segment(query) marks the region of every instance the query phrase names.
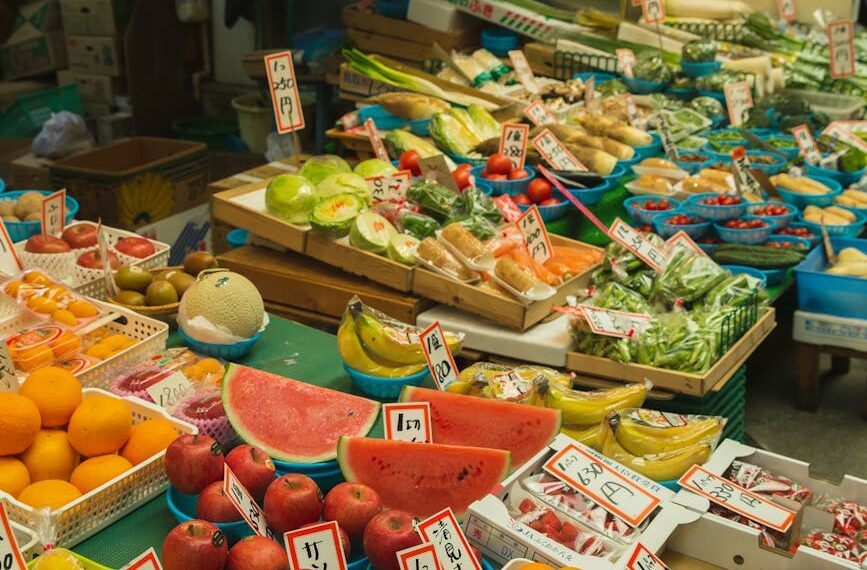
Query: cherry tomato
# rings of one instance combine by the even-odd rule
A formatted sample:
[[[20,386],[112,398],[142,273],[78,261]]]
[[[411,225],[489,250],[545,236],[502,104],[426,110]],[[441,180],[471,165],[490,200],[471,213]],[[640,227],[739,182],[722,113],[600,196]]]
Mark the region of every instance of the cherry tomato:
[[[421,158],[420,154],[415,150],[409,150],[400,155],[399,160],[399,166],[401,170],[410,170],[413,176],[421,176],[421,171],[419,166],[419,162]]]
[[[489,173],[484,177],[488,180],[500,181],[504,181],[507,180],[507,176],[504,174]]]
[[[511,160],[503,154],[498,153],[490,156],[487,161],[486,167],[489,172],[495,174],[500,174],[508,176],[512,171],[513,168]]]
[[[513,169],[508,176],[508,180],[520,180],[528,178],[530,175],[528,171],[524,169]]]
[[[471,165],[467,164],[461,164],[452,172],[452,176],[456,183],[459,189],[463,189],[470,185],[470,179]]]
[[[652,226],[645,224],[636,229],[642,233],[653,233],[656,231],[655,230]]]
[[[662,211],[672,209],[670,202],[664,199],[659,201],[649,200],[641,203],[640,207],[643,209],[653,211]]]
[[[555,198],[549,198],[545,200],[540,202],[539,203],[540,206],[551,206],[558,205],[562,202],[559,199]]]
[[[527,194],[531,201],[535,203],[541,203],[551,198],[552,196],[552,187],[547,181],[541,178],[536,178],[529,183],[527,190]]]
[[[666,223],[670,225],[689,225],[696,224],[700,223],[700,221],[683,214],[678,214],[669,218]]]
[[[525,194],[519,194],[512,197],[513,202],[519,205],[525,205],[529,206],[533,203],[529,197]]]
[[[716,205],[723,206],[736,205],[742,202],[741,198],[733,195],[721,194],[721,195],[704,199],[700,201],[701,204],[706,205]]]

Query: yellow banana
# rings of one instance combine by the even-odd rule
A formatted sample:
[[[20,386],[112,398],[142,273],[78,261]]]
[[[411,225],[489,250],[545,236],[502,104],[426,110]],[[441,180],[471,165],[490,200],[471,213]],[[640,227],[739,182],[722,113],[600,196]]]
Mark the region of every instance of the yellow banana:
[[[446,391],[459,394],[468,395],[473,387],[473,383],[466,381],[459,380],[450,384],[446,387]]]
[[[648,389],[647,385],[640,383],[629,384],[605,390],[587,391],[581,391],[565,388],[549,383],[547,389],[545,397],[545,406],[561,410],[563,424],[569,426],[599,424],[611,411],[641,406],[646,396]]]
[[[339,328],[337,336],[339,351],[345,363],[350,367],[363,373],[373,376],[393,378],[407,376],[418,373],[425,368],[427,364],[405,365],[379,361],[368,355],[356,333],[351,317],[346,315]]]
[[[411,335],[405,330],[390,326],[379,321],[372,315],[366,313],[362,310],[353,315],[355,320],[357,332],[363,343],[376,356],[401,364],[417,364],[426,362],[422,347],[417,335]],[[456,355],[460,350],[462,339],[451,333],[443,331],[451,354]]]
[[[621,422],[615,433],[615,437],[622,447],[630,453],[639,456],[661,454],[680,450],[713,439],[722,431],[722,423],[713,418],[709,418],[689,423],[685,426],[658,428],[643,424],[621,417]]]
[[[574,427],[562,426],[560,432],[589,447],[599,451],[601,447],[600,442],[600,437],[602,430],[601,423],[587,427]]]

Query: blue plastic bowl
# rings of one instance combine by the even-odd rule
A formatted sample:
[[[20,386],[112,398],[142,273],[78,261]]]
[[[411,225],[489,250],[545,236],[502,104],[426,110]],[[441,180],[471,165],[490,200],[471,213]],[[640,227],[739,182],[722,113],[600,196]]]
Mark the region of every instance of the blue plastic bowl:
[[[394,378],[389,378],[377,377],[365,374],[350,367],[344,363],[343,367],[352,380],[354,385],[363,393],[374,398],[385,399],[396,399],[405,385],[415,386],[419,386],[429,373],[429,369],[427,367],[420,372],[410,376]]]
[[[421,136],[430,136],[430,130],[429,130],[431,119],[426,117],[425,119],[421,119],[413,120],[409,121],[410,131],[414,134]]]
[[[867,171],[867,167],[863,169],[849,173],[821,167],[805,162],[805,170],[808,175],[812,177],[818,176],[834,180],[843,186],[847,187],[858,182]]]
[[[769,237],[767,243],[775,242],[778,243],[788,243],[792,244],[792,250],[799,251],[806,253],[814,246],[811,240],[805,238],[801,238],[793,235],[782,235],[774,234]]]
[[[227,241],[232,249],[242,247],[248,243],[249,237],[249,231],[241,228],[236,228],[227,233]]]
[[[194,351],[213,357],[228,360],[234,360],[242,357],[250,353],[254,345],[262,336],[261,332],[257,333],[254,337],[238,343],[232,344],[218,344],[204,343],[193,339],[187,336],[179,324],[178,331],[185,344]]]
[[[721,240],[727,243],[734,243],[752,245],[763,243],[768,239],[774,230],[773,224],[765,220],[766,227],[762,228],[746,229],[738,229],[728,228],[719,223],[715,223],[714,227]],[[746,220],[755,219],[760,219],[754,216],[746,215],[741,218]]]
[[[582,72],[580,73],[575,73],[572,78],[575,79],[580,79],[581,81],[586,83],[586,81],[593,77],[597,86],[606,82],[617,79],[617,76],[610,73],[602,72]]]
[[[714,251],[722,244],[715,243],[711,244],[709,243],[705,243],[697,242],[696,246],[697,245],[705,252],[710,255]]]
[[[518,180],[503,180],[505,181],[485,179],[481,175],[485,165],[475,167],[471,170],[471,174],[477,179],[487,184],[492,188],[493,194],[497,196],[505,194],[512,196],[525,193],[530,182],[536,175],[536,171],[532,167],[525,165],[524,168],[531,176]]]
[[[698,95],[698,91],[694,88],[673,87],[671,86],[666,89],[665,93],[670,96],[679,99],[686,100],[691,99]]]
[[[713,91],[699,90],[698,93],[700,96],[704,96],[713,98],[720,102],[725,107],[726,103],[724,93],[722,92]]]
[[[336,459],[322,462],[312,463],[304,463],[288,462],[272,458],[272,460],[275,465],[276,469],[280,474],[293,473],[309,474],[330,472],[340,468]]]
[[[634,147],[636,157],[640,157],[638,160],[654,156],[660,153],[662,149],[662,144],[660,136],[653,132],[650,137],[654,140],[650,144]],[[624,161],[618,161],[618,164],[622,164]]]
[[[179,523],[190,521],[196,519],[196,508],[198,495],[187,495],[179,492],[171,485],[169,485],[166,494],[166,502],[169,509],[172,514]],[[243,519],[239,521],[226,523],[214,523],[226,536],[229,543],[232,544],[243,538],[254,534],[253,530]]]
[[[783,202],[795,205],[800,209],[804,209],[809,205],[824,207],[833,204],[835,197],[840,195],[843,191],[841,184],[833,179],[817,176],[809,176],[809,178],[819,182],[831,189],[830,193],[819,195],[801,194],[796,192],[792,192],[778,186],[776,189]]]
[[[790,268],[778,268],[776,269],[765,269],[759,270],[764,274],[766,281],[766,286],[774,286],[780,284],[784,279],[786,275]]]
[[[680,64],[683,75],[690,77],[701,77],[714,74],[721,68],[722,62],[720,61],[702,62],[689,62],[681,61]]]
[[[484,195],[490,196],[493,194],[493,190],[490,184],[484,181],[485,180],[476,179],[475,185],[477,189],[479,189]]]
[[[793,219],[798,215],[798,210],[794,205],[777,202],[761,202],[749,204],[747,211],[751,217],[755,217],[767,221],[771,223],[775,230],[783,228]],[[783,215],[773,216],[762,215],[754,213],[760,207],[769,205],[776,206],[783,205],[787,207],[788,213]]]
[[[620,164],[616,164],[614,168],[610,174],[606,175],[601,175],[604,180],[608,183],[609,187],[616,187],[619,183],[622,177],[626,176],[627,172],[626,168]]]
[[[826,225],[827,232],[830,237],[836,237],[855,238],[860,235],[867,221],[867,216],[861,213],[852,211],[856,217],[856,222],[844,225]],[[800,213],[799,220],[816,235],[821,236],[821,225],[803,219],[803,213]]]
[[[34,235],[41,233],[41,221],[38,220],[17,222],[13,221],[4,221],[7,230],[12,241],[15,242],[23,241]],[[51,195],[54,191],[44,190],[28,190],[24,191],[0,191],[0,201],[12,200],[16,200],[26,193],[31,192],[37,192],[45,196]],[[65,225],[69,225],[72,221],[79,210],[79,203],[67,193],[65,205],[66,209]]]
[[[720,221],[739,217],[747,210],[748,203],[742,199],[740,204],[730,205],[722,205],[702,204],[701,201],[705,199],[719,197],[720,194],[711,192],[693,195],[688,198],[684,204],[684,210],[690,215],[713,221]]]
[[[655,82],[634,78],[623,77],[622,79],[631,93],[636,94],[647,94],[661,92],[665,87],[667,83],[659,82]]]
[[[376,0],[376,11],[383,16],[396,19],[406,19],[409,5],[409,0]]]
[[[498,27],[490,27],[481,31],[481,46],[489,51],[498,57],[508,57],[508,51],[518,49],[519,45],[519,39],[518,34],[509,30]]]
[[[445,152],[446,156],[450,158],[457,164],[469,164],[474,167],[484,167],[486,163],[487,159],[485,158],[477,158],[458,155],[453,154],[449,152]]]
[[[754,277],[760,281],[763,287],[767,287],[767,278],[763,271],[752,267],[737,265],[722,265],[720,266],[735,275],[740,274],[745,274]]]
[[[600,202],[605,192],[612,187],[606,180],[604,183],[596,187],[587,189],[571,187],[566,188],[568,192],[586,206],[594,205]]]
[[[359,556],[361,557],[354,558],[347,561],[347,566],[348,570],[364,570],[370,566],[367,556]]]
[[[632,219],[642,224],[652,224],[655,217],[661,213],[672,211],[676,211],[682,205],[679,201],[666,196],[652,195],[644,195],[640,196],[634,196],[626,199],[623,203],[624,207]],[[667,200],[673,207],[669,210],[648,210],[635,206],[642,203],[649,201]]]
[[[538,210],[543,221],[546,223],[555,221],[565,216],[572,204],[567,199],[561,199],[560,203],[556,205],[549,205],[547,206],[537,205]],[[521,212],[525,212],[533,206],[518,204],[517,205]]]
[[[711,228],[712,222],[708,221],[704,221],[694,224],[678,225],[666,223],[666,220],[675,215],[686,213],[681,209],[661,213],[654,217],[652,222],[659,235],[665,238],[669,238],[682,230],[694,240],[702,238]]]
[[[789,160],[796,158],[799,154],[800,150],[795,141],[794,137],[790,135],[777,134],[769,136],[767,141],[778,140],[785,140],[790,142],[795,146],[789,147],[774,147],[779,151],[785,153]]]
[[[622,166],[627,172],[632,173],[631,169],[645,158],[654,155],[650,154],[647,156],[641,156],[639,152],[636,152],[632,159],[618,160],[617,162],[617,166]]]
[[[778,174],[783,170],[787,163],[785,159],[779,155],[765,151],[755,150],[748,150],[746,154],[750,162],[750,167],[754,169],[762,171],[769,176]],[[776,161],[772,164],[758,164],[751,159],[756,156],[763,156],[770,157]]]
[[[797,236],[790,236],[786,234],[779,234],[775,233],[773,237],[799,237],[799,239],[803,239],[810,243],[811,249],[817,246],[822,240],[820,233],[816,233],[810,228],[805,224],[799,221],[793,221],[788,224],[787,228],[803,228],[807,229],[812,232],[814,237],[810,238],[804,238]]]
[[[407,120],[396,116],[387,111],[379,105],[367,105],[358,110],[360,120],[362,124],[369,118],[372,119],[377,128],[383,130],[389,130],[401,128],[408,124]]]
[[[673,160],[674,163],[680,168],[692,174],[696,173],[714,162],[713,156],[712,157],[700,152],[690,152],[689,154],[696,154],[702,157],[706,158],[706,160],[697,162],[695,161],[691,161]]]

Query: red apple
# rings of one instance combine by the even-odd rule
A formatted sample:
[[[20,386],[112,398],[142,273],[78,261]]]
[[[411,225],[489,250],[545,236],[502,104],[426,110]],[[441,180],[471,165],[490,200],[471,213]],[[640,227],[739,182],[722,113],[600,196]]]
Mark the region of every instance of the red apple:
[[[37,234],[28,238],[25,247],[26,251],[32,253],[40,253],[49,254],[69,252],[71,249],[68,243],[58,238],[44,234]]]
[[[224,466],[224,458],[220,444],[208,436],[184,434],[180,436],[173,441],[166,450],[165,465],[167,475],[171,483],[179,492],[187,494],[198,494],[208,485],[223,478]]]
[[[244,444],[236,447],[228,453],[225,460],[227,464],[243,486],[247,489],[257,502],[261,504],[267,488],[275,478],[275,466],[271,458],[264,451],[250,445]]]
[[[414,531],[412,515],[403,511],[392,509],[381,512],[370,521],[365,530],[363,538],[364,550],[370,562],[375,570],[399,570],[399,564],[395,554],[399,551],[421,544],[421,537]]]
[[[342,530],[345,530],[352,541],[356,541],[362,537],[365,529],[370,520],[382,510],[382,502],[376,491],[365,485],[357,483],[343,482],[334,487],[325,497],[323,518],[327,521],[336,521]]]
[[[338,523],[339,539],[344,552],[344,555],[347,561],[349,560],[352,544],[350,539],[347,533]],[[303,525],[298,528],[304,528],[320,524],[322,524],[322,521],[316,521]]]
[[[93,250],[82,253],[77,260],[77,264],[82,267],[93,269],[103,269],[103,263],[98,250]],[[114,270],[118,269],[121,265],[119,258],[112,252],[108,252],[109,262],[112,269]]]
[[[266,491],[263,504],[265,517],[271,527],[281,535],[288,531],[296,529],[305,524],[318,521],[322,514],[322,507],[323,497],[320,489],[314,480],[302,474],[287,474],[276,479],[269,485]]]
[[[289,564],[286,550],[275,541],[258,535],[244,537],[229,550],[225,570],[289,570]]]
[[[162,549],[162,563],[164,570],[223,570],[227,556],[227,550],[226,537],[216,526],[209,522],[200,520],[191,520],[180,524],[171,530],[164,541]]]
[[[223,481],[215,481],[204,488],[198,498],[196,510],[196,517],[203,520],[216,523],[233,522],[242,520],[241,515],[230,499],[225,493],[223,489]]]
[[[61,239],[69,244],[71,248],[76,249],[96,246],[98,242],[97,231],[97,226],[90,223],[79,223],[68,227],[62,232]]]
[[[155,253],[155,248],[151,241],[145,238],[139,237],[123,237],[115,245],[116,249],[127,255],[141,259],[149,256]]]

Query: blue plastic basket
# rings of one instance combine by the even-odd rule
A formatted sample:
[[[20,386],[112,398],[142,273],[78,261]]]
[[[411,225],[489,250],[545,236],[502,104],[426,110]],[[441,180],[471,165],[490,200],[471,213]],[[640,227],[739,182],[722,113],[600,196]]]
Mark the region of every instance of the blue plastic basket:
[[[799,238],[807,240],[810,244],[812,248],[817,246],[822,240],[821,235],[812,232],[812,229],[808,228],[807,225],[799,221],[796,220],[791,222],[786,226],[789,228],[803,228],[807,229],[812,233],[814,237],[810,238]],[[786,234],[781,234],[782,237],[790,237]],[[775,230],[775,234],[779,230]],[[793,237],[800,237],[798,236],[790,236]]]
[[[829,264],[823,247],[815,247],[794,270],[798,297],[798,308],[804,311],[858,319],[867,319],[867,305],[864,301],[867,296],[867,279],[851,276],[830,274],[825,272]],[[838,252],[848,246],[867,254],[867,239],[831,238],[832,248]]]
[[[39,220],[17,222],[13,221],[4,221],[7,230],[12,241],[15,242],[23,241],[34,235],[41,233],[41,221]],[[67,193],[65,205],[66,209],[65,225],[69,225],[72,221],[79,210],[79,203]],[[16,200],[26,193],[31,192],[37,192],[48,197],[54,191],[44,190],[28,190],[26,191],[5,191],[0,194],[0,201]]]
[[[754,169],[762,171],[768,175],[773,175],[778,174],[783,170],[787,163],[785,159],[779,155],[765,151],[753,150],[748,150],[746,154],[750,161],[750,167]],[[756,156],[767,156],[776,160],[773,164],[758,164],[751,159]]]
[[[594,205],[600,202],[606,191],[610,189],[611,185],[606,181],[604,183],[596,187],[587,189],[571,187],[566,188],[568,192],[586,206]]]
[[[714,227],[721,240],[727,243],[733,243],[751,245],[759,244],[764,242],[768,239],[775,229],[772,223],[765,221],[766,227],[762,228],[746,229],[740,229],[728,228],[723,225],[718,223],[714,224]],[[760,219],[754,216],[747,215],[742,218],[746,220],[755,219]]]
[[[832,190],[830,193],[818,195],[803,194],[787,190],[778,186],[776,189],[783,202],[795,205],[800,209],[804,209],[809,205],[824,207],[830,205],[834,202],[834,198],[842,194],[843,190],[842,186],[835,180],[818,176],[810,176],[808,177],[823,184]]]
[[[242,357],[250,353],[254,345],[262,336],[261,331],[251,338],[238,343],[230,344],[214,344],[201,342],[190,338],[179,324],[178,331],[185,344],[191,349],[197,352],[210,356],[227,360],[234,360]]]
[[[774,234],[769,237],[767,241],[769,243],[773,242],[778,243],[788,243],[792,244],[792,249],[796,251],[807,252],[814,246],[810,239],[801,238],[793,235],[778,235]]]
[[[764,274],[766,281],[766,286],[775,286],[781,283],[784,279],[789,269],[790,268],[778,268],[776,269],[761,269],[760,271]]]
[[[236,228],[228,232],[227,237],[227,241],[232,249],[242,247],[248,243],[249,237],[249,231],[241,228]]]
[[[791,220],[795,218],[799,213],[797,208],[791,204],[776,202],[761,202],[757,203],[751,203],[747,208],[747,213],[751,216],[770,222],[773,226],[775,230],[783,228],[787,226]],[[774,216],[756,214],[755,211],[760,207],[769,205],[774,206],[784,205],[788,209],[788,213],[782,215]]]
[[[648,158],[641,156],[637,151],[633,157],[634,158],[628,159],[618,160],[617,163],[618,166],[622,166],[630,174],[633,166],[637,164],[645,158]],[[652,154],[647,156],[653,156]]]
[[[706,159],[702,161],[694,161],[672,160],[676,165],[683,170],[692,174],[696,173],[714,162],[714,158],[703,153],[687,153],[690,154],[695,154]]]
[[[664,90],[666,83],[660,82],[655,82],[634,78],[623,77],[622,79],[631,93],[636,94],[647,94],[660,92]]]
[[[600,175],[606,182],[610,187],[616,187],[619,183],[622,178],[628,174],[626,168],[618,163],[611,172],[609,175]]]
[[[606,82],[617,79],[618,78],[614,74],[603,72],[582,72],[573,74],[572,79],[580,79],[581,81],[586,83],[591,77],[593,77],[597,86]]]
[[[867,223],[867,216],[858,212],[852,212],[856,217],[856,222],[850,224],[840,225],[825,225],[828,235],[833,237],[854,238],[858,237]],[[821,231],[822,225],[808,221],[803,218],[803,212],[798,219],[816,235],[821,235]]]
[[[555,221],[565,216],[572,204],[568,200],[562,199],[559,204],[545,206],[537,205],[538,210],[543,221],[546,223]],[[525,212],[533,206],[531,205],[516,204],[521,211],[521,212]]]
[[[387,111],[379,105],[368,105],[358,109],[359,118],[362,124],[369,118],[372,119],[377,128],[383,130],[389,130],[401,128],[407,125],[408,121],[394,115]]]
[[[662,144],[660,136],[655,133],[651,133],[651,137],[653,140],[650,144],[634,147],[635,153],[641,159],[655,156],[662,151]],[[618,164],[622,164],[624,161],[618,161]]]
[[[347,374],[351,379],[358,390],[369,396],[380,399],[396,399],[405,385],[414,386],[419,386],[428,375],[430,370],[426,367],[420,372],[410,376],[394,378],[389,378],[377,377],[365,374],[350,367],[344,363],[343,366]]]
[[[298,473],[308,475],[319,473],[328,473],[340,468],[337,459],[327,461],[312,463],[306,463],[288,462],[272,458],[276,470],[280,475],[290,473]]]
[[[826,168],[810,164],[805,162],[805,172],[812,177],[818,176],[834,180],[844,187],[847,187],[858,182],[867,171],[867,168],[862,169],[855,172],[845,172]]]
[[[413,120],[409,121],[410,131],[414,134],[425,137],[430,135],[430,128],[429,130],[431,119],[426,117],[425,119],[421,119]]]
[[[644,195],[640,196],[634,196],[626,199],[623,203],[624,207],[632,219],[643,224],[652,224],[655,217],[661,213],[679,210],[677,209],[681,207],[680,201],[665,196],[655,195]],[[648,210],[636,206],[636,204],[643,204],[649,200],[652,201],[667,200],[673,207],[669,210]]]
[[[745,274],[754,277],[760,281],[763,287],[767,287],[767,278],[763,271],[752,267],[737,265],[722,265],[720,266],[735,275],[740,274]]]
[[[656,229],[658,234],[665,238],[671,237],[682,230],[694,240],[697,240],[704,236],[711,228],[712,222],[706,220],[696,224],[685,224],[678,225],[666,223],[666,220],[677,214],[685,214],[684,210],[680,209],[658,214],[653,219],[653,225]]]
[[[714,251],[722,244],[714,243],[710,244],[706,243],[697,242],[697,245],[705,252],[710,255]]]
[[[700,62],[691,62],[681,61],[680,64],[683,75],[689,77],[701,77],[711,75],[719,71],[722,65],[722,61]]]
[[[199,495],[187,495],[179,492],[171,485],[169,485],[165,496],[167,505],[174,518],[180,523],[190,521],[196,519],[196,506]],[[243,538],[254,534],[253,530],[243,519],[239,521],[226,523],[214,523],[226,536],[229,543],[232,544]]]
[[[493,193],[493,189],[490,184],[484,181],[485,180],[476,179],[475,183],[475,187],[481,191],[484,195],[491,196]]]
[[[715,99],[725,106],[726,102],[725,97],[723,92],[700,90],[698,92],[700,96],[710,97]]]
[[[485,179],[481,175],[485,165],[474,167],[471,171],[472,175],[491,187],[494,195],[498,196],[505,194],[512,196],[525,193],[530,182],[536,175],[536,171],[532,167],[524,165],[524,169],[531,175],[529,177],[518,180],[505,180],[505,181]]]
[[[509,30],[498,27],[492,27],[482,30],[481,35],[481,46],[491,52],[498,57],[508,57],[508,51],[518,49],[519,45],[519,39],[518,34]]]
[[[690,215],[713,221],[720,221],[739,217],[746,211],[748,204],[742,200],[740,204],[730,205],[724,205],[702,204],[701,201],[710,198],[715,198],[721,195],[711,192],[692,195],[684,202],[683,209]]]
[[[448,152],[444,153],[457,164],[469,164],[474,167],[479,167],[483,168],[486,164],[487,158],[477,158],[465,156],[458,155]]]
[[[793,136],[778,134],[768,137],[767,141],[778,140],[783,140],[790,141],[793,146],[791,147],[774,147],[779,151],[785,153],[789,160],[796,158],[799,154],[800,150]]]
[[[379,14],[386,17],[397,19],[406,19],[409,5],[409,0],[376,0],[376,9]]]

